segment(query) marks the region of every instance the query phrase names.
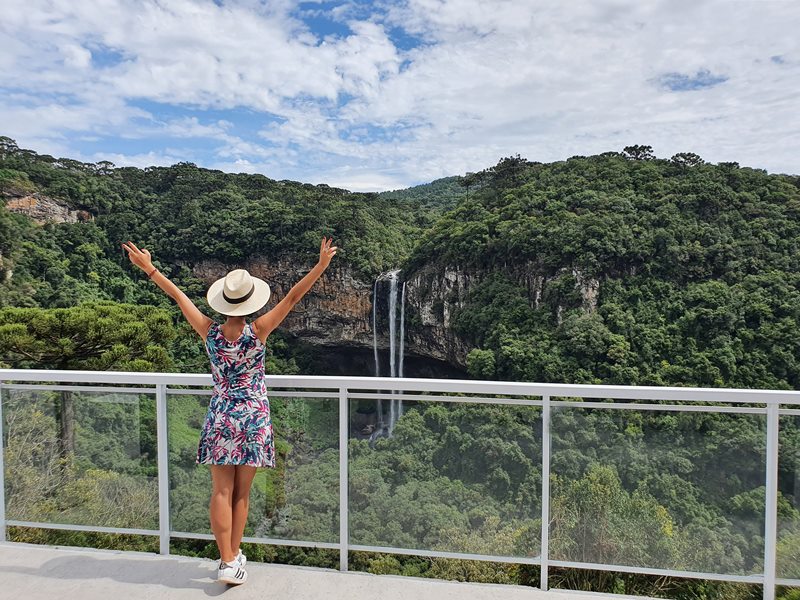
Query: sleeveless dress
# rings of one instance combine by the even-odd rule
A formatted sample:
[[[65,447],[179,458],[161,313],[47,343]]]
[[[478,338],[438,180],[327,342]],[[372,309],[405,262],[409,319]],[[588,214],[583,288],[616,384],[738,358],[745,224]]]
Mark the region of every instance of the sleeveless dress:
[[[201,432],[195,464],[246,465],[261,467],[275,467],[275,453],[272,424],[264,370],[265,346],[256,335],[250,323],[246,324],[239,338],[234,342],[228,341],[216,321],[210,326],[204,343],[211,362],[214,388]]]

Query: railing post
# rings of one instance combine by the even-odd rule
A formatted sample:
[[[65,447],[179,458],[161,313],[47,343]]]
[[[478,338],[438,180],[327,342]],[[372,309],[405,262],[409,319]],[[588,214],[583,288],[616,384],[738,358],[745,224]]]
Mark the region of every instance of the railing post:
[[[5,471],[4,462],[4,451],[3,414],[2,410],[3,388],[3,382],[0,380],[0,542],[6,542],[6,519],[5,496],[5,484],[4,475]]]
[[[340,494],[340,508],[339,512],[340,530],[340,571],[344,572],[348,571],[349,539],[348,512],[349,508],[348,491],[348,444],[349,432],[348,423],[349,417],[347,388],[341,387],[339,391],[339,432],[340,476],[339,480]]]
[[[540,562],[541,574],[540,589],[544,591],[548,590],[548,563],[549,543],[550,465],[550,395],[542,395],[542,495],[542,513]]]
[[[776,562],[777,526],[778,465],[779,453],[779,405],[776,401],[767,405],[766,473],[765,514],[764,575],[763,596],[764,600],[775,600]]]
[[[160,547],[160,554],[169,555],[170,547],[169,475],[168,471],[169,457],[167,423],[167,405],[166,384],[158,383],[156,387],[156,408],[158,483]]]

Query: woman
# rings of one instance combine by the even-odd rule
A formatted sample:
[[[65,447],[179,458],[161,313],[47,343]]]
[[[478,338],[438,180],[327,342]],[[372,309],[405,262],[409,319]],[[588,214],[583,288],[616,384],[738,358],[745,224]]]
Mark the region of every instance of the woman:
[[[208,305],[228,318],[221,326],[202,313],[184,293],[152,265],[150,252],[130,242],[122,244],[132,263],[143,270],[163,290],[177,302],[187,320],[204,341],[211,361],[214,389],[199,440],[196,464],[210,464],[212,479],[212,491],[209,509],[211,525],[221,556],[217,576],[217,581],[239,585],[247,580],[246,558],[239,548],[247,519],[250,489],[257,467],[275,467],[273,431],[264,373],[264,350],[267,337],[284,319],[297,302],[305,295],[328,266],[338,247],[330,247],[332,239],[322,238],[318,264],[293,287],[274,308],[251,323],[244,319],[262,308],[270,297],[270,286],[261,279],[253,277],[244,269],[236,269],[212,284],[207,295]]]

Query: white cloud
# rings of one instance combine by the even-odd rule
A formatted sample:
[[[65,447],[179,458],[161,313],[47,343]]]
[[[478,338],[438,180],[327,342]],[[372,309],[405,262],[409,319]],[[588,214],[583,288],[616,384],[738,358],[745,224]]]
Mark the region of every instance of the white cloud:
[[[30,137],[45,138],[64,138],[74,132],[97,132],[120,131],[128,128],[132,119],[148,117],[146,112],[126,104],[119,98],[104,98],[102,102],[71,102],[45,97],[38,97],[34,95],[12,95],[6,98],[0,97],[0,123],[2,123],[3,134],[21,141]]]
[[[151,152],[129,155],[118,153],[105,153],[82,157],[76,157],[76,159],[86,162],[110,161],[117,167],[129,166],[143,168],[154,166],[168,166],[187,160],[185,152],[172,152],[168,151],[162,152],[151,151]]]
[[[60,48],[64,60],[64,64],[69,67],[79,69],[85,69],[90,66],[92,58],[91,52],[87,49],[77,44],[66,44]]]
[[[407,183],[405,179],[405,173],[387,174],[371,169],[352,169],[348,168],[338,172],[332,171],[319,174],[312,182],[316,184],[324,183],[332,187],[342,188],[359,192],[376,192],[400,189],[407,187]]]
[[[517,153],[534,160],[548,161],[620,148],[631,143],[650,143],[660,157],[691,150],[711,161],[732,160],[773,171],[799,172],[800,124],[796,115],[800,83],[799,6],[796,2],[626,1],[559,3],[529,0],[414,0],[378,5],[373,15],[358,19],[361,10],[345,1],[329,13],[349,26],[352,35],[320,37],[291,14],[298,1],[213,3],[190,0],[127,2],[115,0],[88,2],[8,0],[0,30],[2,76],[19,91],[0,99],[1,132],[32,148],[32,141],[69,152],[71,140],[99,135],[151,139],[160,146],[165,138],[214,141],[208,167],[259,170],[267,175],[365,190],[386,184],[388,189],[491,166],[501,157]],[[672,91],[657,83],[667,73],[692,77],[703,70],[726,81],[692,91]],[[251,110],[258,116],[249,137],[226,119],[198,117],[190,108]],[[134,106],[140,99],[163,103],[186,110],[185,117],[162,119]],[[407,51],[396,48],[387,32],[399,27],[427,43]],[[166,149],[154,146],[151,153],[133,154],[128,161],[168,160]],[[107,50],[114,51],[111,64],[98,64]],[[352,99],[340,108],[337,103],[345,94]]]

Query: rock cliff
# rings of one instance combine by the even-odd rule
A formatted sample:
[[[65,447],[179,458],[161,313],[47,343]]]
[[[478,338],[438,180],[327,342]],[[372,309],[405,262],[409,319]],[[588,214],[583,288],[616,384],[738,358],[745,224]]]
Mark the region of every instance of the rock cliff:
[[[285,320],[283,326],[293,334],[307,342],[322,345],[365,347],[372,348],[371,299],[372,284],[355,278],[348,268],[332,264]],[[264,280],[271,286],[271,296],[265,310],[272,308],[287,294],[291,287],[303,278],[313,267],[313,263],[304,266],[298,263],[296,257],[282,257],[273,259],[252,259],[237,267],[247,269],[251,274]],[[195,276],[204,281],[207,286],[235,267],[224,264],[216,260],[205,260],[187,265]]]
[[[466,367],[466,356],[474,346],[454,333],[451,326],[451,321],[454,311],[464,306],[470,290],[484,279],[486,272],[471,270],[465,270],[457,266],[438,267],[426,266],[414,273],[407,282],[406,296],[406,338],[410,347],[423,347],[428,355],[461,367]]]
[[[38,193],[31,194],[19,196],[13,195],[6,198],[5,207],[10,211],[25,214],[39,224],[47,222],[70,222],[89,221],[95,218],[89,211],[72,209],[63,202]]]
[[[477,269],[465,269],[458,266],[424,267],[412,275],[407,283],[406,323],[415,323],[413,315],[417,313],[416,326],[407,327],[406,336],[412,347],[425,349],[426,354],[462,367],[466,367],[466,356],[474,346],[473,340],[463,339],[454,333],[451,326],[451,319],[457,309],[464,307],[471,290],[489,275],[488,271]],[[545,275],[530,262],[518,267],[504,269],[507,275],[526,289],[529,302],[533,308],[538,308],[541,302],[542,292],[547,283],[567,272],[571,272],[582,300],[582,310],[590,312],[596,309],[600,283],[597,279],[585,276],[580,270],[563,268],[550,275]],[[562,307],[558,306],[556,313],[557,323],[561,322]]]
[[[382,353],[390,348],[388,317],[389,311],[389,278],[380,273],[377,283],[358,279],[347,266],[332,264],[285,320],[282,326],[296,337],[316,345],[367,350],[373,350],[373,290],[377,299],[377,346]],[[406,280],[404,349],[406,358],[411,356],[441,361],[460,369],[465,369],[467,353],[475,346],[472,340],[462,338],[453,331],[451,322],[454,312],[465,305],[469,292],[489,275],[487,271],[451,266],[430,265],[417,270]],[[583,301],[583,310],[593,311],[596,307],[600,283],[597,279],[586,277],[577,269],[562,269],[549,276],[541,274],[531,263],[507,271],[509,275],[527,289],[531,307],[539,307],[544,286],[555,277],[571,272]],[[270,283],[272,295],[265,311],[271,309],[313,267],[313,263],[303,266],[293,257],[282,257],[271,260],[252,259],[239,266]],[[214,259],[185,265],[208,286],[233,268]],[[396,314],[398,335],[399,329],[403,272],[399,276]],[[381,375],[389,374],[383,365]],[[559,322],[561,310],[556,314]]]
[[[390,348],[388,317],[388,281],[379,277],[378,286],[355,277],[349,267],[332,264],[285,320],[282,327],[301,340],[321,346],[358,348],[372,351],[375,343],[373,337],[373,290],[377,289],[377,346],[382,353]],[[405,355],[444,361],[458,367],[464,367],[469,346],[447,329],[452,308],[449,301],[445,304],[444,315],[436,300],[440,295],[449,295],[452,288],[466,292],[467,287],[450,273],[440,274],[432,270],[407,283],[405,308]],[[265,310],[272,308],[284,297],[291,287],[310,271],[314,264],[302,266],[297,263],[296,258],[282,257],[270,260],[253,259],[237,266],[266,281],[271,286],[271,297]],[[184,265],[207,286],[235,267],[213,260],[206,260]],[[398,296],[396,318],[399,329],[400,309],[400,296]],[[381,367],[381,375],[388,375],[385,365]],[[420,327],[416,326],[420,321],[414,314],[422,315]]]

